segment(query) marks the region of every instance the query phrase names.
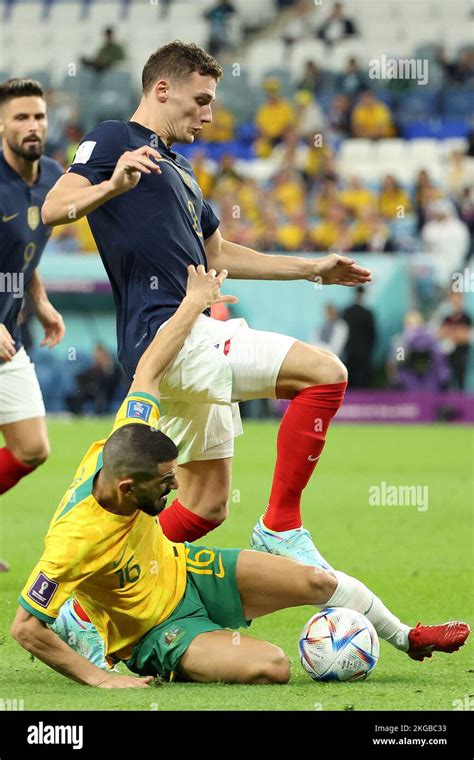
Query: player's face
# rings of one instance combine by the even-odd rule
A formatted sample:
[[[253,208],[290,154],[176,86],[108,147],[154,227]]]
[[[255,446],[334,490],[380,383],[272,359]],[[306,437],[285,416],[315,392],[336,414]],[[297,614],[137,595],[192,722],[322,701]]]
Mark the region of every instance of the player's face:
[[[192,143],[204,125],[212,121],[211,103],[215,100],[216,80],[209,76],[203,76],[194,71],[185,81],[170,83],[167,105],[167,114],[170,132],[175,142],[186,143]]]
[[[173,490],[178,489],[178,482],[176,478],[177,463],[175,459],[174,461],[159,464],[156,477],[140,484],[134,484],[133,489],[133,499],[136,506],[147,514],[153,516],[157,515],[165,508],[168,494]]]
[[[37,161],[43,153],[47,126],[46,105],[44,99],[38,96],[26,96],[11,99],[4,104],[0,110],[0,127],[2,136],[13,153],[20,157],[29,161]]]

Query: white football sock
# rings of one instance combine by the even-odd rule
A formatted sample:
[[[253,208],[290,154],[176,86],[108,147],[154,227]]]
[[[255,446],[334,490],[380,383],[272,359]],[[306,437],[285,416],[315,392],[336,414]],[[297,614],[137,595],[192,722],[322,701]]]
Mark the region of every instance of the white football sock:
[[[408,648],[408,635],[410,627],[401,623],[399,619],[391,613],[378,597],[360,581],[339,571],[332,571],[338,582],[338,585],[332,597],[322,606],[327,607],[345,607],[359,612],[368,618],[373,625],[379,637],[391,644],[398,649],[406,652]]]

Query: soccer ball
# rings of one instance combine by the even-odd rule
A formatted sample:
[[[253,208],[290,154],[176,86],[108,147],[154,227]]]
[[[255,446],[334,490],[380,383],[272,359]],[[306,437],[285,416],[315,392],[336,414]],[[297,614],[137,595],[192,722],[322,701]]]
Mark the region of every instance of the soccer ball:
[[[303,629],[299,641],[299,648],[301,664],[310,677],[317,681],[353,681],[365,679],[374,668],[377,663],[379,655],[379,642],[377,634],[371,622],[358,612],[344,608],[326,608],[311,617]]]

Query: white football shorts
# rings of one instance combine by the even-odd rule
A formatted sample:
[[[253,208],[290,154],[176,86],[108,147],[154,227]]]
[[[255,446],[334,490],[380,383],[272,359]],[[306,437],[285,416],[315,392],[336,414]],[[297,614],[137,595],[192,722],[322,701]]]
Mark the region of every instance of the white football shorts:
[[[35,371],[34,366],[24,348],[21,347],[10,362],[0,362],[0,425],[3,425],[31,418],[45,416],[45,409],[41,391]]]
[[[197,320],[178,355],[160,384],[162,416],[158,427],[177,444],[179,452],[178,463],[232,457],[234,450],[234,437],[243,434],[238,402],[258,398],[275,398],[276,381],[284,359],[296,339],[275,333],[250,329],[244,319],[233,319],[223,322],[202,314]]]

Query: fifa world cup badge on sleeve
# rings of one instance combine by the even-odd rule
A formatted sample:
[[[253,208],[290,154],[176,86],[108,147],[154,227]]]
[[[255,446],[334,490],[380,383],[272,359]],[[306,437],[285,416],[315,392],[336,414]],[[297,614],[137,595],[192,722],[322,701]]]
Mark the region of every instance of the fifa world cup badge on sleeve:
[[[140,401],[132,400],[128,402],[127,408],[127,412],[126,416],[129,417],[144,420],[142,421],[148,422],[152,409],[152,405],[148,403]]]
[[[59,585],[58,582],[51,580],[41,571],[27,593],[28,597],[34,601],[37,604],[45,608],[49,605]]]
[[[96,141],[84,141],[78,148],[74,157],[73,163],[78,164],[84,164],[88,162],[96,145]]]

